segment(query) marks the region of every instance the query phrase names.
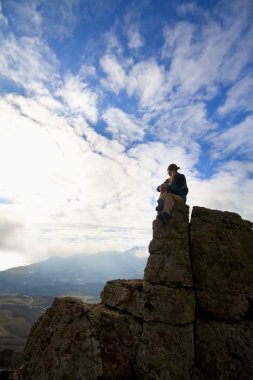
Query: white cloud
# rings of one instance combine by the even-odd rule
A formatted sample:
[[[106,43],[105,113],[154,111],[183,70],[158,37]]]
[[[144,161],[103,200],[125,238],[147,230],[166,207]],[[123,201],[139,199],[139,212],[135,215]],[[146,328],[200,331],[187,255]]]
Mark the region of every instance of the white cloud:
[[[117,55],[121,55],[123,51],[123,49],[114,31],[112,30],[108,32],[107,32],[104,37],[106,46],[106,54],[109,56],[114,54],[115,52]]]
[[[63,87],[58,89],[56,92],[57,95],[62,97],[66,104],[69,106],[70,112],[74,112],[81,113],[90,121],[94,123],[98,120],[98,111],[97,106],[98,98],[95,92],[91,90],[88,86],[80,77],[69,74],[70,75],[66,75]]]
[[[164,37],[165,41],[162,51],[162,58],[167,60],[169,65],[168,76],[168,85],[171,90],[176,88],[177,92],[182,91],[187,95],[199,96],[202,94],[207,99],[213,97],[219,89],[219,84],[233,81],[239,76],[246,65],[252,57],[252,43],[253,29],[247,14],[248,10],[242,7],[242,11],[239,18],[232,10],[232,16],[228,11],[228,15],[223,17],[220,21],[215,21],[209,16],[204,25],[197,25],[187,22],[179,22],[173,27],[166,27],[164,31]],[[248,24],[248,31],[244,33],[246,24]],[[243,35],[244,44],[240,43]]]
[[[2,8],[2,1],[0,1],[0,26],[1,24],[4,25],[8,25],[8,21],[6,17],[4,16]]]
[[[60,124],[60,121],[64,126],[65,122],[59,115],[63,113],[64,109],[63,105],[49,94],[33,96],[34,97],[25,97],[12,94],[4,96],[1,100],[1,107],[6,107],[3,112],[5,113],[2,117],[3,124],[8,123],[8,115],[6,118],[6,109],[11,113],[20,115],[19,123],[21,122],[25,125],[25,121],[33,120],[39,125],[43,125],[49,127],[55,125],[55,123]]]
[[[212,143],[214,147],[213,153],[213,157],[217,159],[221,158],[221,156],[224,160],[227,155],[232,154],[235,156],[241,155],[247,157],[252,157],[253,151],[253,116],[249,116],[240,123],[226,130],[222,133],[212,138]]]
[[[109,90],[113,91],[117,94],[123,89],[126,87],[127,77],[123,67],[122,67],[117,58],[111,55],[106,55],[101,58],[100,63],[101,66],[105,73],[106,73],[107,77],[102,79],[101,82],[102,86]]]
[[[240,182],[248,175],[243,171],[243,178],[239,177],[232,169],[224,168],[210,180],[200,180],[192,169],[198,161],[199,149],[159,142],[137,144],[126,152],[124,146],[115,140],[110,140],[98,134],[84,122],[81,116],[72,115],[58,116],[58,103],[44,98],[30,99],[12,96],[1,98],[0,107],[1,118],[0,135],[0,197],[11,199],[12,204],[1,204],[1,217],[22,226],[21,233],[15,233],[14,246],[2,246],[2,252],[12,252],[31,261],[41,260],[52,255],[69,255],[75,253],[89,253],[114,249],[130,249],[133,245],[146,246],[151,239],[151,223],[155,215],[155,207],[158,194],[155,189],[167,176],[167,165],[172,162],[177,163],[186,176],[190,190],[188,201],[190,205],[200,205],[240,212],[245,217],[250,218],[253,212],[250,208],[250,192],[252,188],[252,180],[246,179],[246,187],[241,198]],[[123,121],[130,115],[123,114]],[[82,133],[76,133],[79,127]]]
[[[144,137],[145,132],[144,131],[144,126],[142,122],[137,120],[133,115],[127,114],[121,110],[116,108],[109,108],[102,116],[107,124],[107,130],[111,133],[113,138],[124,144],[130,143],[134,141],[142,141]]]
[[[54,39],[57,38],[60,40],[71,35],[76,25],[78,19],[77,15],[79,0],[61,0],[56,6],[54,2],[50,2],[46,0],[9,0],[5,5],[14,30],[22,35],[29,36],[33,36],[42,37],[49,36]]]
[[[84,77],[88,76],[93,77],[96,75],[96,67],[92,66],[93,65],[83,64],[80,69],[79,72],[79,74],[81,78]]]
[[[188,201],[190,205],[195,205],[225,211],[236,212],[240,214],[242,218],[252,220],[253,210],[252,200],[253,184],[252,176],[253,170],[252,163],[245,164],[243,163],[229,162],[217,170],[217,173],[208,179],[201,180],[197,177],[190,177],[188,181],[189,188]],[[250,167],[251,177],[248,176],[244,166]]]
[[[18,248],[20,237],[22,233],[23,227],[22,225],[16,222],[16,223],[11,220],[5,219],[0,219],[0,249],[7,249],[14,250]],[[19,234],[18,239],[17,238],[17,234],[18,236]],[[18,240],[18,242],[15,241]]]
[[[133,66],[129,74],[126,84],[127,91],[129,95],[136,95],[139,97],[140,105],[143,107],[154,107],[162,101],[164,97],[165,87],[165,74],[163,66],[159,66],[155,60],[151,59],[152,60],[144,61],[140,62]]]
[[[184,16],[188,13],[195,13],[200,11],[200,9],[196,3],[197,2],[190,2],[189,0],[189,2],[181,4],[176,8],[177,11],[180,15]]]
[[[36,101],[13,96],[0,99],[1,114],[0,141],[0,174],[1,178],[0,195],[3,198],[9,197],[13,203],[1,205],[1,216],[16,221],[25,227],[22,233],[22,245],[20,238],[19,253],[28,256],[31,251],[34,260],[54,254],[58,255],[114,249],[116,243],[119,249],[129,249],[134,244],[144,246],[150,237],[147,214],[151,211],[148,198],[141,201],[141,193],[147,185],[142,179],[140,169],[137,160],[125,156],[124,147],[99,135],[84,123],[82,133],[85,139],[79,137],[72,125],[78,122],[80,126],[83,119],[69,116],[64,119],[56,115],[54,106],[49,101],[50,107],[43,113],[45,99]],[[133,219],[138,215],[138,224],[133,228]],[[147,179],[148,172],[144,171]],[[50,111],[52,124],[49,117]]]
[[[253,75],[248,75],[240,79],[228,90],[226,99],[224,104],[218,108],[218,112],[223,115],[231,113],[237,113],[242,110],[243,111],[253,111],[253,101],[252,103],[253,95]]]
[[[200,102],[193,104],[183,103],[183,99],[176,99],[171,99],[171,102],[165,103],[163,108],[159,109],[154,115],[147,116],[151,119],[146,121],[151,124],[149,131],[160,141],[166,142],[172,146],[181,146],[188,150],[194,151],[199,154],[201,149],[199,143],[204,139],[208,139],[209,133],[217,127],[216,124],[208,119],[206,105]],[[154,117],[154,121],[152,123],[152,117]]]
[[[165,89],[165,82],[166,78],[163,66],[159,66],[154,59],[139,62],[134,65],[128,62],[127,63],[128,66],[126,71],[126,62],[121,62],[114,56],[105,55],[100,62],[102,68],[107,76],[101,80],[101,84],[108,90],[112,91],[118,95],[121,90],[126,90],[129,96],[138,96],[141,107],[155,107],[159,102],[163,100]]]
[[[225,49],[220,38],[221,30],[218,26],[210,26],[206,28],[205,32],[200,33],[192,24],[182,22],[177,24],[174,29],[166,29],[164,32],[165,40],[165,44],[163,48],[163,58],[172,57],[171,63],[168,73],[168,86],[173,92],[173,88],[178,87],[176,92],[183,91],[186,96],[196,94],[198,91],[207,89],[208,95],[209,96],[214,94],[216,81],[219,68],[222,58],[225,54]]]
[[[79,0],[62,0],[56,4],[52,1],[42,0],[41,9],[41,13],[43,17],[43,32],[52,38],[58,38],[61,40],[72,35],[75,28],[77,24],[79,17]]]
[[[167,171],[168,165],[172,163],[176,163],[187,176],[191,173],[192,169],[198,160],[198,154],[193,150],[188,151],[181,146],[179,146],[172,144],[168,141],[167,143],[157,142],[151,142],[143,144],[140,144],[130,149],[127,153],[129,157],[136,159],[139,163],[140,167],[148,171],[153,184],[151,188],[155,188],[161,183],[159,182],[167,177]],[[157,195],[156,193],[153,195]]]
[[[138,49],[144,45],[143,39],[141,35],[138,30],[137,25],[133,25],[133,23],[129,28],[127,32],[128,38],[129,39],[128,43],[128,47],[131,49]]]
[[[18,85],[29,91],[33,91],[39,88],[38,85],[46,84],[49,86],[57,82],[58,78],[57,70],[58,68],[58,62],[55,56],[45,42],[36,37],[26,37],[16,38],[12,33],[6,38],[0,40],[0,47],[1,51],[0,60],[0,69],[1,75],[6,77],[13,81]]]
[[[29,37],[36,36],[40,36],[41,34],[42,17],[38,9],[38,0],[25,0],[21,1],[15,0],[11,0],[5,3],[6,11],[8,12],[8,16],[10,20],[16,31],[22,35],[31,36]]]
[[[237,124],[220,132],[216,131],[217,124],[210,118],[207,100],[211,100],[224,83],[228,89],[226,101],[219,109],[219,116],[228,115],[235,110],[251,111],[252,77],[243,71],[252,56],[252,32],[245,6],[246,2],[242,3],[242,17],[235,17],[235,4],[228,5],[226,16],[218,17],[214,10],[205,17],[205,25],[181,22],[164,29],[164,47],[156,52],[157,56],[140,56],[142,51],[132,51],[133,57],[124,55],[126,44],[131,49],[139,49],[144,43],[134,16],[124,17],[123,30],[106,33],[100,41],[106,41],[98,67],[94,63],[102,50],[89,57],[82,56],[83,64],[77,74],[69,73],[60,79],[58,61],[44,37],[58,28],[57,33],[52,38],[63,38],[72,33],[76,22],[76,1],[63,0],[59,9],[52,3],[42,0],[39,8],[36,1],[25,15],[29,0],[19,5],[16,13],[22,16],[18,30],[28,36],[18,37],[11,33],[0,40],[1,53],[0,60],[1,75],[24,89],[25,96],[11,94],[0,97],[0,200],[8,198],[9,202],[0,202],[1,216],[11,231],[3,231],[7,240],[1,240],[1,222],[0,237],[1,252],[37,260],[53,255],[67,255],[75,253],[89,253],[114,249],[130,249],[133,245],[146,246],[150,240],[157,196],[156,188],[167,176],[167,165],[175,162],[186,176],[190,190],[188,204],[239,212],[244,217],[252,219],[252,162],[248,161],[252,156],[252,116]],[[213,143],[213,175],[205,180],[195,167],[205,166],[206,160],[200,161],[203,154],[201,141]],[[178,11],[182,15],[196,11],[196,2],[179,6]],[[103,124],[102,119],[106,124],[105,132],[111,133],[111,140],[98,132]],[[235,161],[237,154],[243,156],[245,165]],[[124,46],[119,37],[128,33],[128,38]],[[33,22],[24,24],[28,16],[35,16]],[[224,163],[217,169],[215,159]],[[120,30],[118,19],[113,30]],[[113,101],[116,97],[109,92],[119,95],[113,107]],[[103,16],[107,7],[101,3]],[[120,107],[122,98],[128,102]],[[10,0],[9,4],[15,5],[18,1]],[[34,25],[34,34],[29,28]],[[245,38],[241,44],[242,32]]]

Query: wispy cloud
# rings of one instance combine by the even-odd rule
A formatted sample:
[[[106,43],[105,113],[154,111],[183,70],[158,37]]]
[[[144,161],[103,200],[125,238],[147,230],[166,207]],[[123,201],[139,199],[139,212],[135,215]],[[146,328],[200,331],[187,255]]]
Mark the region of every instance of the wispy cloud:
[[[227,81],[234,81],[241,73],[251,57],[252,45],[252,29],[246,9],[242,8],[239,18],[235,19],[235,14],[224,16],[224,20],[215,20],[209,16],[209,18],[205,24],[197,26],[188,22],[180,22],[174,27],[169,27],[165,28],[164,33],[165,42],[162,51],[162,57],[167,59],[169,62],[168,82],[171,89],[176,86],[187,94],[196,96],[199,91],[207,98],[214,96],[218,91],[220,83],[227,83]],[[246,46],[242,47],[240,40],[243,34]],[[250,27],[244,36],[245,25]]]
[[[128,43],[128,47],[131,49],[138,49],[144,45],[143,37],[141,35],[138,29],[137,25],[131,25],[128,30],[127,33],[129,41]]]
[[[253,75],[249,74],[240,79],[228,90],[224,104],[218,108],[218,112],[223,115],[230,113],[234,114],[240,111],[248,112],[253,110],[253,105],[252,101],[253,95]]]
[[[12,25],[16,32],[24,36],[40,36],[41,34],[42,20],[43,22],[42,16],[38,10],[39,2],[38,0],[25,0],[21,2],[17,0],[11,0],[4,3],[5,8],[8,15],[10,24]]]
[[[144,132],[145,127],[142,122],[136,119],[135,116],[124,113],[122,110],[114,108],[109,108],[102,116],[107,124],[107,130],[111,133],[113,138],[126,145],[134,141],[143,141],[145,130]]]
[[[124,69],[116,57],[111,55],[106,55],[101,58],[100,63],[102,68],[106,74],[106,78],[102,78],[101,81],[102,86],[106,88],[108,90],[110,90],[118,94],[120,90],[124,89],[126,87],[127,77],[127,76]]]
[[[21,1],[17,0],[11,0],[5,3],[5,7],[8,12],[11,24],[16,33],[19,33],[24,36],[36,37],[43,37],[50,36],[51,39],[61,39],[71,36],[78,20],[78,10],[79,0],[63,0],[56,5],[55,2],[49,2],[46,0],[25,0]]]
[[[0,1],[0,26],[1,24],[5,26],[6,25],[8,25],[8,21],[6,17],[4,16],[2,8],[2,1]]]
[[[108,2],[65,0],[57,7],[45,0],[23,1],[11,0],[0,4],[0,22],[2,26],[0,64],[1,80],[0,105],[0,198],[11,202],[0,202],[1,216],[9,229],[1,231],[7,240],[2,240],[2,251],[15,253],[36,258],[113,249],[128,249],[135,245],[146,246],[151,238],[151,221],[155,216],[156,188],[167,176],[166,168],[173,161],[180,166],[187,179],[190,190],[188,198],[189,204],[240,212],[245,217],[252,219],[251,195],[253,190],[252,141],[252,49],[251,2],[245,0],[240,3],[221,1],[211,8],[205,8],[197,2],[180,3],[176,8],[166,3],[162,10],[170,12],[170,17],[163,16],[152,2],[145,2],[143,14],[147,14],[150,6],[149,23],[164,26],[156,32],[155,39],[151,36],[136,2],[129,7],[123,2],[110,0],[111,8],[107,9]],[[19,25],[11,27],[20,16]],[[105,19],[109,15],[113,16],[110,23]],[[170,20],[175,13],[176,19]]]
[[[233,154],[234,157],[242,156],[243,157],[252,157],[253,151],[253,120],[252,116],[248,116],[247,118],[240,123],[226,130],[219,135],[213,138],[212,143],[214,144],[213,157],[216,158],[220,158],[222,151],[222,158],[225,159],[228,155]]]
[[[44,41],[36,37],[15,37],[12,33],[8,37],[0,40],[0,47],[1,51],[0,62],[0,67],[1,75],[8,78],[27,91],[45,91],[42,85],[47,84],[47,86],[53,85],[58,78],[58,61],[55,55]]]
[[[94,123],[98,120],[98,109],[97,107],[98,97],[95,92],[90,89],[87,83],[86,83],[78,76],[67,74],[64,80],[64,83],[62,87],[57,89],[56,95],[61,96],[64,101],[69,108],[70,112],[76,112],[81,113],[90,121]]]

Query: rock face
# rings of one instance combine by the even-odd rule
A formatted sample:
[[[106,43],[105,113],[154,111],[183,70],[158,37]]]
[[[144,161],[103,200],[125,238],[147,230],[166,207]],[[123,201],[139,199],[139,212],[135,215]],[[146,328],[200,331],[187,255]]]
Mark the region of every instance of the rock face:
[[[101,296],[101,304],[95,305],[84,304],[79,299],[65,298],[56,299],[53,305],[33,326],[24,352],[25,360],[19,374],[20,380],[74,380],[113,379],[178,380],[253,379],[253,242],[252,223],[243,220],[236,214],[194,207],[190,224],[188,206],[178,205],[174,208],[171,220],[164,227],[157,219],[153,223],[153,238],[149,247],[150,253],[143,280],[116,280],[107,282]]]
[[[53,305],[33,327],[26,347],[25,354],[28,359],[22,372],[24,378],[40,380],[51,379],[86,379],[113,378],[128,379],[133,377],[133,360],[135,356],[141,332],[140,323],[130,316],[106,308],[102,305],[89,305],[72,298],[68,297],[56,299]]]
[[[218,211],[212,211],[204,208],[196,207],[192,211],[191,226],[191,246],[192,266],[196,292],[197,306],[199,313],[206,314],[215,319],[220,320],[239,320],[245,317],[249,310],[250,299],[253,289],[253,255],[252,224],[241,219],[239,215],[231,213]]]
[[[196,296],[196,319],[195,342],[196,365],[202,374],[201,378],[230,380],[243,379],[248,380],[253,379],[253,324],[252,311],[253,277],[253,240],[252,223],[242,220],[240,216],[233,213],[210,210],[194,206],[192,214],[190,229],[190,244],[192,263],[192,267]]]

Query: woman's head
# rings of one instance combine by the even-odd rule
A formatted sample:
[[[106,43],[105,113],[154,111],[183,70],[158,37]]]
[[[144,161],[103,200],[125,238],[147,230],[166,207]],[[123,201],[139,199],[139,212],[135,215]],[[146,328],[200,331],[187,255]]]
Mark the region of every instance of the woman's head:
[[[177,172],[178,168],[179,169],[181,168],[179,167],[175,164],[170,164],[168,167],[168,168],[167,170],[170,176],[172,173],[173,172]]]

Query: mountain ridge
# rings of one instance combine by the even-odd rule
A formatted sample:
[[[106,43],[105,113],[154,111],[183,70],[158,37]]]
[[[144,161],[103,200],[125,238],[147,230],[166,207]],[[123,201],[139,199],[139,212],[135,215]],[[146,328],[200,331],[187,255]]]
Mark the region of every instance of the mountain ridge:
[[[100,284],[99,289],[100,291],[103,285],[108,279],[124,278],[129,279],[143,276],[143,271],[148,257],[138,257],[135,252],[141,247],[134,247],[133,249],[121,252],[119,251],[108,251],[95,254],[75,255],[68,257],[52,257],[42,261],[24,266],[14,267],[0,272],[0,292],[14,292],[18,291],[22,293],[46,295],[57,295],[61,294],[61,287],[64,292],[69,291],[85,290],[84,285],[91,284]]]

